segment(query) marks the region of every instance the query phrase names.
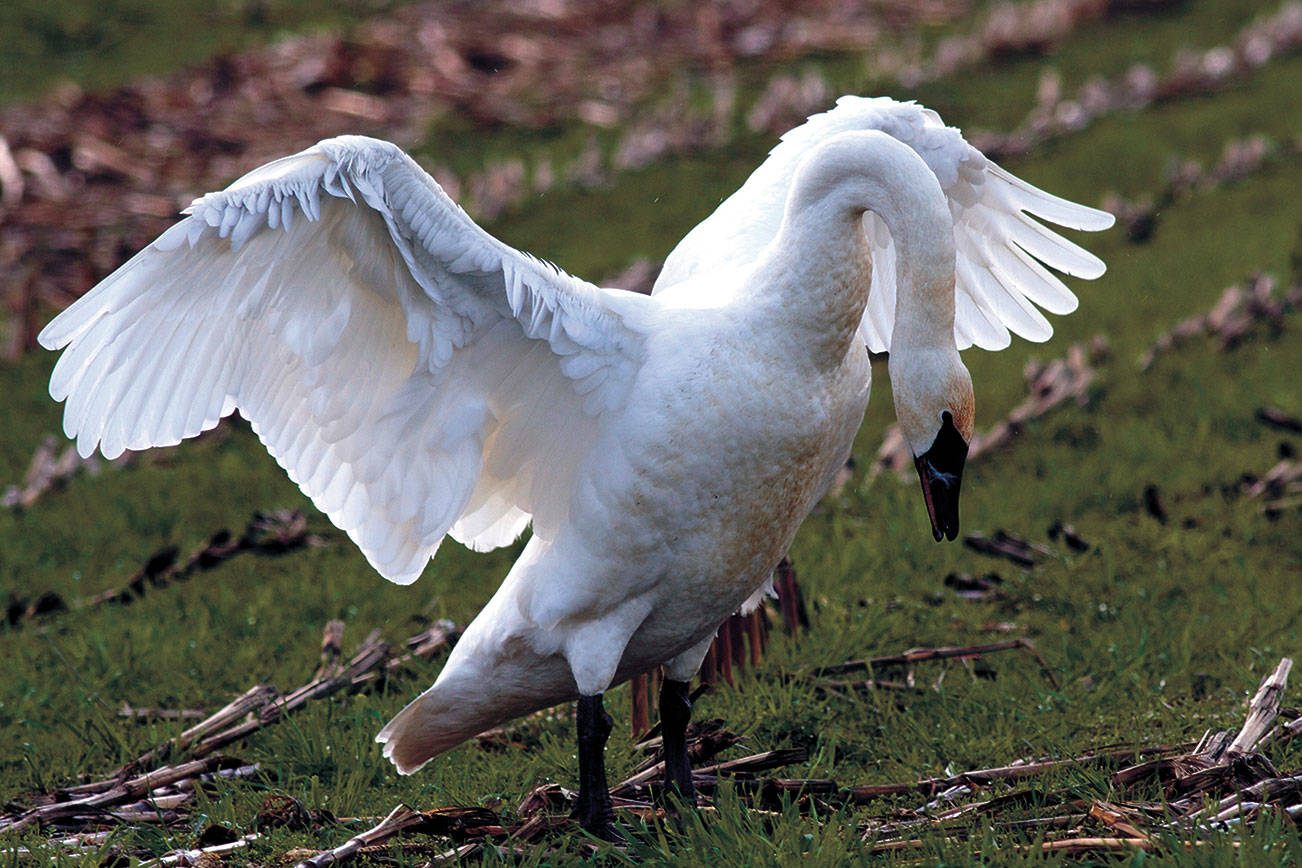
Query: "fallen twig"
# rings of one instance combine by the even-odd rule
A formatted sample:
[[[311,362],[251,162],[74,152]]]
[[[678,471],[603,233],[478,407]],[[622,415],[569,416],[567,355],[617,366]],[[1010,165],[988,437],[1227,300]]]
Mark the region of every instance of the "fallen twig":
[[[130,718],[141,721],[157,720],[204,719],[204,712],[196,709],[134,708],[124,702],[118,712],[119,716]]]
[[[29,618],[68,610],[79,610],[107,604],[129,604],[140,598],[151,588],[160,588],[174,582],[187,580],[198,572],[210,570],[239,554],[281,555],[308,546],[326,545],[320,536],[308,533],[306,516],[297,509],[255,513],[239,537],[233,539],[227,530],[219,531],[184,561],[177,563],[179,551],[175,546],[169,546],[155,553],[122,587],[106,590],[88,598],[68,602],[55,592],[45,592],[30,603],[23,599],[11,598],[6,619],[12,625]]]
[[[1133,816],[1134,812],[1109,803],[1095,801],[1091,807],[1089,814],[1091,818],[1098,820],[1110,829],[1129,839],[1139,839],[1148,840],[1149,836],[1126,819],[1128,815]]]
[[[313,868],[345,860],[366,846],[384,842],[397,835],[405,829],[419,824],[423,819],[420,813],[400,803],[377,825],[351,838],[343,844],[329,850],[323,851],[297,862],[297,868]]]
[[[693,769],[693,783],[702,792],[713,792],[717,777],[752,776],[758,772],[806,761],[809,753],[803,748],[793,748],[767,751],[731,760],[710,764]],[[657,780],[662,773],[663,762],[656,762],[643,768],[633,775],[610,788],[611,796],[627,799],[647,795],[647,785]]]
[[[951,572],[944,577],[943,586],[950,588],[960,597],[971,600],[983,600],[1003,598],[1007,596],[1000,588],[1004,580],[999,574],[991,572],[981,576],[975,576],[965,573]]]
[[[1293,434],[1302,434],[1302,419],[1288,414],[1279,408],[1264,406],[1256,409],[1255,416],[1258,420],[1270,427]]]
[[[1072,525],[1057,521],[1048,529],[1048,536],[1050,540],[1055,541],[1061,540],[1071,549],[1079,553],[1089,550],[1089,543],[1081,537]]]
[[[91,476],[99,473],[102,467],[101,459],[96,454],[83,459],[76,450],[75,444],[67,443],[62,451],[58,450],[59,439],[52,435],[44,439],[34,454],[21,484],[8,486],[0,495],[0,507],[19,509],[28,509],[47,491],[65,484],[83,470]],[[133,453],[126,453],[115,463],[128,463]]]
[[[808,673],[808,677],[821,678],[853,672],[872,671],[893,666],[903,666],[926,661],[973,657],[1010,650],[1023,650],[1035,659],[1050,682],[1057,688],[1058,684],[1056,677],[1031,640],[1024,638],[1019,638],[977,645],[911,649],[900,654],[888,655],[815,668]]]
[[[1270,518],[1275,518],[1286,509],[1302,507],[1302,461],[1282,459],[1260,478],[1245,474],[1241,481],[1241,486],[1244,493],[1250,497],[1262,500],[1261,510]]]
[[[107,810],[149,795],[154,803],[163,795],[160,791],[183,780],[191,779],[220,770],[242,767],[242,763],[229,757],[214,756],[203,759],[162,767],[151,772],[117,780],[105,790],[78,798],[47,803],[10,816],[0,817],[0,832],[10,832],[80,817],[100,818],[113,815]]]
[[[968,771],[942,778],[931,778],[910,782],[860,785],[849,788],[850,798],[855,804],[863,804],[885,797],[918,793],[931,796],[958,787],[981,787],[995,782],[1029,778],[1068,768],[1075,768],[1127,760],[1144,754],[1173,752],[1181,748],[1172,746],[1156,745],[1148,747],[1127,746],[1068,758],[1016,762],[1009,765]]]
[[[247,776],[256,772],[257,766],[215,754],[221,749],[287,717],[311,702],[341,691],[356,691],[368,685],[379,672],[392,672],[418,658],[427,656],[447,647],[459,632],[449,622],[439,622],[407,640],[408,652],[399,658],[391,657],[389,646],[373,632],[344,664],[333,663],[318,670],[318,676],[302,686],[283,695],[269,684],[257,684],[216,712],[101,779],[64,788],[32,798],[35,807],[0,817],[0,833],[53,822],[80,824],[103,821],[171,823],[181,817],[159,813],[160,808],[171,810],[189,803],[194,787],[207,776]],[[339,629],[334,621],[325,627],[325,647],[337,641]],[[190,760],[169,765],[160,764],[180,755]],[[137,806],[128,803],[144,796],[146,800]]]
[[[1169,516],[1158,487],[1154,484],[1149,484],[1144,487],[1141,496],[1145,512],[1164,526],[1169,520]]]
[[[365,852],[377,852],[371,849],[405,833],[417,831],[428,834],[444,836],[468,837],[487,829],[497,836],[505,836],[496,814],[483,808],[450,808],[421,812],[400,804],[375,826],[351,838],[343,844],[329,850],[317,852],[298,861],[296,868],[316,868],[344,861]],[[480,847],[481,843],[470,843],[444,851],[439,853],[453,859],[468,855]]]
[[[1045,558],[1054,556],[1054,552],[1045,546],[1031,542],[1016,534],[1002,529],[996,531],[993,537],[987,537],[984,533],[976,532],[964,536],[963,542],[966,547],[981,554],[1006,559],[1021,567],[1030,568]]]
[[[1290,814],[1302,793],[1302,775],[1278,775],[1268,761],[1257,752],[1261,746],[1291,736],[1294,722],[1273,730],[1291,662],[1285,657],[1264,679],[1249,704],[1249,713],[1237,732],[1208,733],[1195,745],[1116,748],[1077,758],[1025,762],[914,783],[859,786],[846,791],[851,801],[861,804],[877,798],[920,792],[937,798],[913,812],[917,818],[898,820],[898,810],[892,818],[867,821],[862,828],[865,839],[874,840],[874,851],[903,851],[923,846],[922,833],[946,828],[946,842],[959,843],[967,839],[968,830],[949,826],[981,812],[996,829],[1066,828],[1065,836],[1050,836],[1041,844],[1020,846],[1026,852],[1070,852],[1149,850],[1159,847],[1153,831],[1206,825],[1224,829],[1227,823],[1258,815],[1268,805]],[[1128,759],[1151,753],[1167,754],[1161,758],[1120,769],[1111,779],[1122,790],[1156,776],[1167,782],[1168,790],[1178,796],[1167,805],[1094,800],[1083,804],[1060,793],[1027,790],[940,810],[942,802],[996,783],[1075,766]],[[995,814],[1004,806],[1063,805],[1072,810],[1028,820],[1000,821]],[[1204,795],[1213,789],[1231,791],[1208,807]],[[1085,823],[1096,823],[1115,835],[1091,835]]]
[[[1265,678],[1249,703],[1249,713],[1243,725],[1235,735],[1227,731],[1206,734],[1190,752],[1123,768],[1112,776],[1113,784],[1123,789],[1153,778],[1161,779],[1172,799],[1169,807],[1179,815],[1190,816],[1203,810],[1205,794],[1215,791],[1236,791],[1242,797],[1256,784],[1279,777],[1269,760],[1256,751],[1271,733],[1280,710],[1280,701],[1292,663],[1289,658],[1284,658]]]
[[[1028,852],[1061,853],[1076,854],[1094,852],[1111,852],[1153,849],[1153,843],[1146,837],[1074,837],[1065,839],[1046,840],[1036,845],[1028,845],[1018,848]]]

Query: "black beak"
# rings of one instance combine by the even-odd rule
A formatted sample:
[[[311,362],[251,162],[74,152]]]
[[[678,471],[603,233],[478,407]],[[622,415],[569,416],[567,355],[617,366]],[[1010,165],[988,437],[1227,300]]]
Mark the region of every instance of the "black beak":
[[[914,459],[921,483],[924,498],[932,526],[934,539],[938,542],[945,538],[951,541],[956,539],[958,531],[958,506],[962,473],[969,446],[959,433],[949,412],[943,412],[942,426],[931,447],[924,453]]]

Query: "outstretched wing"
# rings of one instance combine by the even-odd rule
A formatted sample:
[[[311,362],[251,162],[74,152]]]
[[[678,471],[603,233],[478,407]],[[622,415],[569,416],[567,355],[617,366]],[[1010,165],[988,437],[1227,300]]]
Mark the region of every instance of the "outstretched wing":
[[[51,377],[51,395],[67,402],[63,424],[83,455],[169,445],[208,429],[238,408],[295,483],[356,542],[379,573],[401,584],[414,581],[447,533],[478,549],[512,541],[532,518],[538,533],[563,521],[571,475],[597,435],[603,414],[621,405],[640,362],[643,341],[621,313],[640,303],[636,295],[600,290],[505,245],[479,228],[414,161],[391,143],[349,135],[257,168],[224,191],[195,200],[184,219],[57,317],[39,336],[48,349],[66,348]]]
[[[1009,174],[968,144],[957,129],[945,126],[937,114],[914,103],[844,95],[832,110],[812,117],[787,133],[743,186],[682,240],[668,258],[654,288],[659,290],[726,264],[752,261],[778,233],[791,180],[802,160],[817,144],[841,132],[869,129],[883,131],[915,149],[937,176],[953,215],[957,257],[955,337],[960,348],[1002,349],[1010,344],[1010,331],[1032,341],[1046,341],[1053,329],[1037,306],[1052,314],[1068,314],[1078,306],[1076,296],[1044,266],[1088,280],[1104,274],[1103,261],[1047,228],[1034,217],[1073,229],[1102,230],[1114,224],[1112,214],[1055,197]],[[860,332],[872,351],[889,350],[895,303],[895,266],[893,244],[883,221],[871,214],[865,216],[865,230],[873,250],[872,291]]]

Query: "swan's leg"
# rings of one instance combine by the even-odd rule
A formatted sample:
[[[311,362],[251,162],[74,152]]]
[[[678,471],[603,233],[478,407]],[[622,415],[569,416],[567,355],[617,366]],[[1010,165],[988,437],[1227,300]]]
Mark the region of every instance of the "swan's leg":
[[[715,637],[712,631],[696,645],[663,665],[664,678],[660,694],[660,711],[665,768],[664,779],[664,792],[675,792],[685,803],[696,806],[697,800],[692,779],[691,763],[686,744],[686,730],[691,717],[690,682],[699,669]]]
[[[659,701],[662,731],[664,763],[664,785],[666,792],[675,792],[685,803],[696,806],[696,797],[692,779],[692,769],[686,741],[686,730],[691,717],[690,682],[666,678],[662,683]]]
[[[653,603],[647,595],[626,602],[597,618],[585,609],[565,615],[581,622],[565,632],[565,652],[579,695],[576,718],[578,739],[580,788],[573,816],[588,832],[607,840],[621,840],[613,821],[613,814],[604,765],[604,751],[613,722],[603,707],[603,694],[612,682],[628,641],[648,615]]]
[[[577,708],[577,722],[579,769],[579,790],[576,804],[572,815],[585,830],[597,837],[610,841],[621,840],[613,822],[613,812],[604,765],[604,751],[613,723],[609,714],[604,710],[602,693],[579,697]]]

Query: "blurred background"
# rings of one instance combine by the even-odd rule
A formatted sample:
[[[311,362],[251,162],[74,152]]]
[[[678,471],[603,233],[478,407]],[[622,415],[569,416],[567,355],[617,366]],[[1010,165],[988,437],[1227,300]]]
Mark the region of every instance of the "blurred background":
[[[21,356],[43,316],[80,293],[160,230],[191,197],[224,185],[253,166],[337,133],[360,132],[386,137],[412,150],[471,214],[545,254],[592,279],[621,276],[640,285],[674,241],[738,184],[779,134],[847,92],[917,98],[966,131],[995,159],[1015,160],[1102,122],[1135,132],[1132,142],[1111,144],[1062,191],[1098,204],[1107,193],[1152,198],[1152,180],[1181,160],[1214,160],[1236,134],[1288,146],[1297,126],[1285,91],[1260,84],[1261,75],[1295,83],[1296,7],[1252,0],[1044,0],[1014,3],[967,0],[862,3],[758,0],[717,4],[543,1],[530,3],[232,2],[175,5],[139,0],[51,3],[15,0],[0,11],[0,95],[5,143],[0,153],[0,263],[8,311],[0,332],[5,357]],[[1133,130],[1146,111],[1177,103],[1186,110],[1227,91],[1243,96],[1208,125],[1153,135]],[[557,223],[590,209],[537,207],[541,196],[616,211],[617,220],[585,220],[583,245],[567,244]],[[628,201],[620,188],[655,190],[654,200]]]
[[[399,639],[442,617],[464,625],[493,590],[519,548],[473,557],[449,543],[414,587],[387,585],[291,484],[237,418],[191,444],[108,462],[77,459],[60,433],[60,411],[44,390],[54,358],[34,344],[41,325],[166,228],[190,200],[273,158],[341,133],[372,134],[406,147],[480,223],[506,241],[597,283],[647,289],[673,244],[743,182],[782,133],[847,93],[919,100],[1007,168],[1052,192],[1115,212],[1116,229],[1075,239],[1108,261],[1109,274],[1094,283],[1068,280],[1082,302],[1047,344],[968,352],[984,445],[964,486],[966,545],[932,546],[915,481],[896,481],[888,428],[893,418],[884,364],[843,486],[805,525],[792,556],[812,611],[808,635],[777,640],[763,670],[702,702],[759,747],[807,746],[806,775],[862,781],[906,779],[1135,737],[1180,740],[1231,710],[1279,655],[1299,650],[1302,565],[1302,353],[1300,343],[1302,3],[1271,0],[739,0],[719,3],[532,0],[525,2],[8,0],[0,8],[0,598],[9,601],[0,646],[13,668],[0,688],[0,801],[118,764],[171,731],[120,719],[117,704],[215,708],[256,680],[295,685],[314,667],[322,623],[342,618],[352,642],[374,628]],[[216,795],[208,814],[238,828],[269,789],[342,813],[385,813],[395,799],[473,804],[571,774],[568,721],[535,721],[529,754],[459,750],[415,779],[396,780],[373,752],[369,734],[437,669],[437,659],[397,690],[356,696],[241,748],[276,765],[275,776]],[[993,636],[1033,639],[1063,687],[1049,686],[1032,660],[999,659],[988,678],[963,675],[908,702],[815,698],[772,673],[921,645],[987,641]],[[256,511],[297,509],[313,543],[282,557],[231,558],[197,580],[126,593],[129,607],[98,605],[135,581],[159,551],[197,552],[222,527],[238,532]],[[1070,784],[1110,793],[1106,775]],[[831,848],[840,857],[855,849],[853,834]]]

